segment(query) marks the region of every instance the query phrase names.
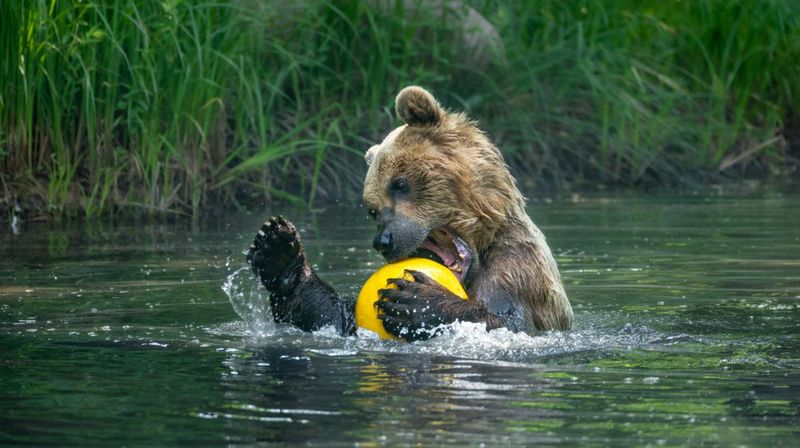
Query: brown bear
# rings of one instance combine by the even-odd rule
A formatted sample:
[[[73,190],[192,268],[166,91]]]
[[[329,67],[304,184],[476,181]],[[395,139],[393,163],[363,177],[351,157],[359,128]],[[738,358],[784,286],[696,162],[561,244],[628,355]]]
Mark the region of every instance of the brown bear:
[[[447,112],[425,89],[413,86],[401,90],[396,99],[396,113],[406,124],[392,131],[382,143],[367,150],[366,159],[369,166],[363,193],[364,201],[378,228],[373,245],[389,262],[417,255],[431,258],[450,268],[462,282],[470,300],[462,300],[421,272],[409,271],[413,281],[400,278],[391,280],[395,287],[382,289],[376,307],[388,333],[407,340],[427,339],[439,333],[444,325],[458,321],[485,323],[487,329],[506,327],[512,331],[565,330],[571,327],[572,310],[564,290],[555,261],[542,233],[525,212],[525,202],[499,151],[465,114]],[[312,271],[294,225],[282,218],[271,218],[258,233],[247,258],[269,292],[272,311],[277,321],[291,323],[308,332],[331,324],[342,334],[354,334],[354,301],[339,296]]]

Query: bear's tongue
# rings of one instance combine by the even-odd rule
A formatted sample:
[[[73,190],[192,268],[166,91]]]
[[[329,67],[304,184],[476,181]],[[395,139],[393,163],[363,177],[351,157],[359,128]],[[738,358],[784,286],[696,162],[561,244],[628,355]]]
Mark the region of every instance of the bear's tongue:
[[[441,263],[447,267],[458,277],[459,281],[463,281],[471,263],[471,259],[470,252],[467,245],[459,238],[452,235],[448,232],[443,230],[438,230],[431,233],[431,235],[420,245],[419,249],[425,250],[434,254],[440,259]]]
[[[440,258],[442,264],[443,264],[449,268],[451,268],[457,264],[457,258],[455,254],[438,246],[431,238],[428,238],[420,245],[420,249],[424,249],[429,251],[433,253]]]

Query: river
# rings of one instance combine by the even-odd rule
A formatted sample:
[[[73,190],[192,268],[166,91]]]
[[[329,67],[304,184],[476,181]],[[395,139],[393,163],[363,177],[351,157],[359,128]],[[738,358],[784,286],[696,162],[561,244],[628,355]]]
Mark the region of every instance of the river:
[[[572,331],[526,335],[462,324],[436,339],[410,344],[359,337],[343,338],[326,329],[310,335],[272,323],[263,301],[265,294],[244,265],[243,251],[266,216],[282,212],[298,224],[311,259],[324,279],[345,293],[356,294],[362,282],[383,262],[371,248],[373,225],[362,208],[334,205],[318,211],[256,210],[207,221],[154,224],[150,222],[21,223],[16,234],[6,227],[0,242],[0,444],[106,446],[277,444],[351,445],[459,445],[674,446],[679,445],[796,446],[800,440],[800,196],[773,192],[755,196],[657,195],[611,194],[529,203],[529,213],[547,235],[576,315]]]

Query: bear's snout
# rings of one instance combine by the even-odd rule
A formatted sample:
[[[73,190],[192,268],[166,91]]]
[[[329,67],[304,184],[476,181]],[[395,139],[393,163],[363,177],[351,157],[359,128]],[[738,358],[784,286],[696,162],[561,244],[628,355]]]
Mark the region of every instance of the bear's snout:
[[[389,255],[394,249],[393,234],[389,232],[384,227],[378,234],[373,241],[373,245],[374,249],[381,253],[385,257]]]
[[[429,229],[425,226],[415,220],[396,212],[392,209],[386,208],[381,211],[379,218],[378,232],[373,241],[373,246],[387,261],[392,262],[405,258],[412,252],[417,249],[428,236]]]

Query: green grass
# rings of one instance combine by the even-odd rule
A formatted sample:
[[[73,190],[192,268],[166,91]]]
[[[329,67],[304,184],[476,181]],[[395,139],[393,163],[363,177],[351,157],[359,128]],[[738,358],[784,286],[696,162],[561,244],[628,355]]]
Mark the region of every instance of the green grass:
[[[737,175],[780,176],[794,160],[797,143],[788,138],[798,129],[800,78],[800,4],[792,0],[593,1],[557,0],[467,3],[489,20],[502,45],[485,38],[482,57],[464,42],[469,35],[457,10],[434,12],[404,7],[414,2],[388,1],[379,9],[357,1],[260,2],[256,1],[36,1],[0,3],[0,200],[9,210],[17,202],[31,214],[91,217],[122,210],[198,215],[206,206],[236,206],[262,200],[280,200],[309,205],[335,198],[357,198],[363,173],[362,152],[397,123],[392,112],[394,94],[406,84],[424,85],[452,109],[467,109],[492,136],[518,174],[523,188],[588,188],[599,185],[683,185]],[[490,57],[495,46],[503,50],[499,58]]]

